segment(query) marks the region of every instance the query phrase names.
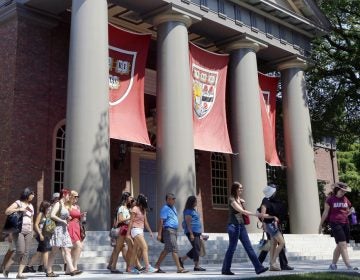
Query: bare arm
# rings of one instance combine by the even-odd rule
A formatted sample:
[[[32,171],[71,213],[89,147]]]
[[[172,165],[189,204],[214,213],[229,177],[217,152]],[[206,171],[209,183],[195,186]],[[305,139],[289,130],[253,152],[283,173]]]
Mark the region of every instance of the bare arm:
[[[235,199],[231,204],[231,205],[234,209],[242,214],[248,215],[251,216],[256,216],[257,218],[258,214],[256,214],[244,209],[241,204],[239,204]]]
[[[152,238],[153,238],[153,233],[150,226],[149,225],[147,218],[147,212],[145,209],[144,218],[144,225],[145,227],[149,232]]]
[[[163,219],[160,219],[158,226],[158,233],[157,240],[161,241],[159,240],[161,240],[163,225]]]
[[[133,226],[133,222],[136,215],[134,212],[131,212],[130,221],[128,228],[127,234],[126,236],[127,238],[131,238],[131,230]]]
[[[266,207],[263,203],[261,206],[261,216],[264,218],[274,218],[276,222],[279,222],[279,219],[275,216],[274,216],[267,214],[266,213],[267,208]]]
[[[319,227],[319,233],[323,232],[322,231],[322,226],[324,222],[327,218],[329,213],[330,208],[329,204],[325,202],[324,205],[324,209],[321,219]]]
[[[58,211],[59,213],[60,207],[60,203],[62,202],[58,202],[54,204],[51,210],[50,217],[53,220],[60,223],[64,223],[67,224],[67,221],[62,219],[61,218],[57,216]]]
[[[20,211],[21,212],[25,212],[26,210],[26,208],[24,207],[19,207],[19,205],[15,202],[9,206],[5,211],[5,215],[9,215],[16,212]]]
[[[42,241],[44,240],[44,236],[42,235],[42,231],[41,231],[39,226],[40,224],[40,222],[43,216],[43,213],[41,212],[39,212],[37,216],[35,221],[34,228],[36,232],[39,236],[40,240]]]

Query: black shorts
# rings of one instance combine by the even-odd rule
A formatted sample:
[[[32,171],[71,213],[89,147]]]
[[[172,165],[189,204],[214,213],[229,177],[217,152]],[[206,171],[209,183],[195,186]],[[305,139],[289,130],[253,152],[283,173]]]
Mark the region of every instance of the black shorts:
[[[39,242],[38,245],[37,251],[42,253],[51,251],[52,249],[51,245],[50,244],[50,237],[46,236],[45,236],[43,241],[40,240],[39,236],[37,236],[36,239]]]
[[[350,237],[350,228],[349,224],[331,223],[330,224],[331,228],[333,237],[334,237],[337,245],[339,242],[343,242],[346,241],[346,243],[349,243]]]

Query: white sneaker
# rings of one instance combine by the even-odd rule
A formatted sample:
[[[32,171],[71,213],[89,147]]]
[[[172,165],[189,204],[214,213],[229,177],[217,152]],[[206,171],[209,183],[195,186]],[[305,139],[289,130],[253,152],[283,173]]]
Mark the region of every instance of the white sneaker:
[[[329,270],[337,270],[337,265],[336,264],[332,264],[329,266]]]
[[[349,266],[348,268],[347,266],[347,270],[360,270],[356,267]]]

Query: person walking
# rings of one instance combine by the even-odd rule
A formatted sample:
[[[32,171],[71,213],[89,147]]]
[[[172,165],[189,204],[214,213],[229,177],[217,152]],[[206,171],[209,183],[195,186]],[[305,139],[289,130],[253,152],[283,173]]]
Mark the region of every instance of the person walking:
[[[277,198],[274,194],[269,200],[271,203],[274,210],[274,215],[280,219],[279,224],[280,226],[282,221],[286,220],[287,210],[284,203]],[[280,267],[282,271],[289,270],[294,270],[294,267],[289,266],[288,264],[288,260],[285,253],[285,245],[280,252],[279,255],[279,259]],[[268,253],[268,251],[264,250],[260,252],[258,258],[261,264],[264,261]],[[271,243],[271,237],[266,231],[266,235],[269,243],[270,241]],[[279,226],[279,229],[282,235],[281,227]],[[276,188],[275,184],[273,186]],[[260,211],[261,213],[261,208]]]
[[[123,192],[121,199],[120,207],[118,207],[114,224],[115,227],[120,227],[119,234],[116,239],[116,244],[113,249],[113,250],[109,264],[111,273],[119,274],[123,273],[117,269],[116,270],[116,266],[118,259],[119,253],[123,250],[125,242],[126,242],[128,248],[127,253],[123,256],[125,260],[128,268],[133,245],[133,242],[131,238],[126,238],[129,224],[131,219],[130,212],[131,205],[133,198],[129,192]]]
[[[148,207],[147,198],[143,194],[139,194],[136,200],[136,205],[131,209],[130,213],[131,217],[126,236],[126,238],[133,238],[134,242],[134,246],[132,251],[129,269],[131,273],[138,274],[141,272],[135,267],[136,263],[137,253],[139,249],[145,264],[145,268],[144,272],[156,272],[156,269],[150,265],[149,261],[148,252],[148,246],[144,237],[144,227],[149,231],[151,238],[153,238],[153,232],[152,232],[147,219],[147,211]]]
[[[244,188],[239,182],[233,182],[231,189],[231,194],[229,198],[229,216],[227,230],[229,237],[229,245],[225,255],[222,267],[222,275],[235,275],[230,271],[231,267],[233,256],[237,246],[238,240],[240,240],[247,254],[255,269],[256,274],[260,274],[268,270],[268,268],[263,266],[259,261],[249,239],[249,237],[244,223],[244,219],[243,215],[254,216],[258,217],[262,214],[255,214],[249,211],[244,209],[244,205],[245,201],[241,196]]]
[[[177,235],[178,225],[179,225],[177,211],[175,205],[176,196],[172,193],[167,193],[165,197],[166,203],[162,208],[160,212],[160,219],[158,227],[158,234],[157,238],[159,242],[163,239],[164,247],[155,265],[155,269],[157,269],[156,273],[165,273],[160,267],[162,262],[170,251],[172,253],[172,257],[176,264],[178,273],[185,273],[189,272],[182,267],[181,261],[178,255]]]
[[[180,263],[183,268],[183,263],[188,257],[194,261],[194,271],[206,271],[205,268],[200,267],[199,262],[200,251],[201,247],[202,227],[200,216],[196,209],[197,204],[197,200],[195,196],[189,196],[186,202],[185,207],[183,213],[184,218],[183,225],[184,232],[186,235],[192,246],[192,249],[184,256],[179,258]]]
[[[31,259],[28,266],[25,269],[27,268],[26,272],[36,272],[33,266],[35,262],[39,259],[38,255],[40,255],[42,261],[41,262],[44,268],[46,269],[48,263],[48,259],[49,253],[52,249],[50,244],[50,240],[51,236],[47,236],[43,234],[42,230],[44,225],[45,220],[51,205],[49,201],[43,200],[39,207],[39,212],[36,217],[34,225],[35,232],[37,233],[36,239],[38,242],[37,252]]]
[[[358,267],[353,267],[350,263],[347,247],[350,237],[350,229],[348,217],[351,213],[351,209],[352,205],[348,198],[344,195],[352,189],[346,184],[342,182],[338,182],[333,185],[333,190],[331,194],[326,200],[324,206],[324,210],[321,219],[319,227],[319,233],[323,232],[322,231],[322,226],[326,219],[329,221],[333,236],[335,240],[336,244],[333,254],[333,258],[332,263],[329,267],[330,270],[337,270],[337,263],[341,254],[341,256],[348,270],[358,270]]]
[[[285,245],[285,241],[279,227],[279,218],[277,217],[276,208],[273,202],[273,199],[277,190],[276,185],[268,185],[262,190],[265,196],[262,201],[260,209],[262,216],[261,218],[263,222],[263,226],[265,231],[269,234],[271,239],[270,258],[270,271],[281,271],[281,267],[276,263],[276,261],[281,251]]]
[[[47,270],[46,275],[48,277],[55,277],[60,276],[54,273],[52,268],[57,250],[61,249],[64,260],[66,264],[66,270],[65,274],[73,276],[82,273],[82,270],[74,270],[71,254],[71,249],[73,245],[68,231],[69,210],[66,207],[66,205],[70,199],[70,190],[65,188],[60,191],[60,199],[53,206],[52,204],[50,215],[51,219],[55,221],[56,225],[54,232],[51,238],[50,243],[52,247],[52,250],[49,257]]]
[[[72,243],[71,253],[71,257],[73,264],[74,271],[78,271],[78,264],[83,246],[83,241],[81,237],[80,226],[81,228],[81,220],[82,214],[80,208],[78,204],[79,195],[77,191],[71,190],[70,194],[70,198],[66,205],[69,212],[69,219],[67,227]]]
[[[29,188],[25,188],[21,194],[20,199],[11,204],[5,211],[6,216],[16,212],[23,212],[22,227],[21,232],[16,232],[12,233],[12,237],[16,248],[14,260],[11,258],[8,259],[3,268],[3,274],[5,278],[8,278],[9,270],[10,267],[15,260],[19,263],[18,272],[16,278],[19,279],[27,279],[27,277],[23,275],[23,271],[25,267],[28,262],[29,252],[31,245],[33,234],[33,223],[34,209],[32,203],[31,203],[35,195],[34,191]]]

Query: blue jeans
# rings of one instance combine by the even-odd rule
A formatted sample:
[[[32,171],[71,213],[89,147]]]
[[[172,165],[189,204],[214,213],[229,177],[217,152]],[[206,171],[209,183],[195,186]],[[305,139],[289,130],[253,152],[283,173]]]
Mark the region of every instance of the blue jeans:
[[[235,251],[237,247],[238,240],[240,240],[246,252],[254,267],[256,272],[263,268],[262,264],[260,263],[254,250],[249,239],[247,231],[245,225],[241,224],[240,225],[228,224],[227,229],[229,237],[229,245],[224,258],[222,269],[222,273],[230,272],[233,256]]]

